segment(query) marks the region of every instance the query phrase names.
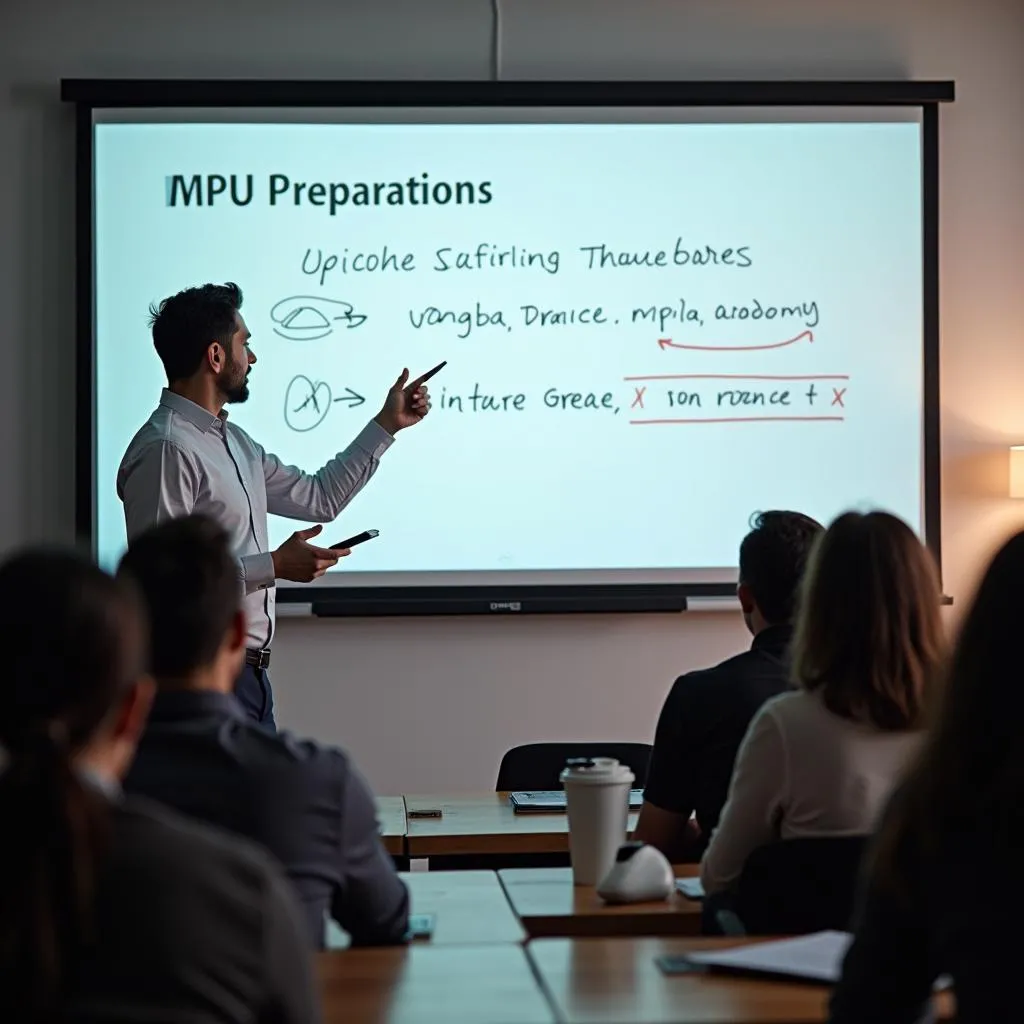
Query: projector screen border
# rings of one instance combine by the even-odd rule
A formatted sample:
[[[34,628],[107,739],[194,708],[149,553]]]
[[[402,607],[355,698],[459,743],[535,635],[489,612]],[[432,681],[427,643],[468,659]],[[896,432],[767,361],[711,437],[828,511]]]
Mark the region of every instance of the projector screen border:
[[[105,108],[189,107],[600,107],[917,107],[922,109],[923,445],[923,534],[941,572],[941,497],[939,373],[939,105],[956,99],[953,80],[903,81],[465,81],[100,79],[61,79],[61,100],[75,104],[76,408],[75,520],[77,537],[95,549],[96,501],[93,203],[94,110]],[[734,584],[683,584],[622,585],[472,586],[394,588],[280,588],[277,596],[281,604],[312,604],[313,613],[322,616],[452,614],[512,614],[588,612],[678,612],[686,609],[686,596],[716,598],[734,594]]]
[[[497,106],[926,106],[955,100],[955,82],[948,80],[749,80],[643,81],[331,80],[75,79],[61,80],[61,100],[87,107],[230,106],[286,107]]]

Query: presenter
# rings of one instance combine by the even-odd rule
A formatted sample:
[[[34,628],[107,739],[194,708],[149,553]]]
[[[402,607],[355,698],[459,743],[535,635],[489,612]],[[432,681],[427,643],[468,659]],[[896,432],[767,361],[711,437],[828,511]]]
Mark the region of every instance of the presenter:
[[[247,716],[274,731],[273,695],[268,672],[274,631],[276,579],[307,583],[325,574],[345,553],[311,544],[323,526],[299,530],[273,552],[268,546],[267,514],[318,523],[332,522],[371,478],[398,431],[421,422],[431,407],[422,377],[409,383],[406,369],[388,392],[382,409],[346,449],[312,475],[285,464],[228,420],[225,404],[244,402],[249,396],[248,378],[256,358],[249,346],[250,333],[241,315],[242,292],[235,283],[188,288],[150,308],[153,343],[169,380],[156,409],[132,439],[117,474],[117,494],[123,503],[129,542],[153,524],[195,512],[212,516],[228,531],[238,564],[248,628],[246,663],[234,690]]]

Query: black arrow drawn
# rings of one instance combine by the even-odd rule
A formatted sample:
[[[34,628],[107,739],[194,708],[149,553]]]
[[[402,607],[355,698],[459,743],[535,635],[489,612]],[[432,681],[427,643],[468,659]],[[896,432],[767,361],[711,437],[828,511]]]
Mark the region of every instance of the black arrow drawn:
[[[350,405],[351,408],[356,408],[365,402],[365,398],[350,388],[345,387],[346,394],[333,398],[334,403],[342,402]]]
[[[272,329],[280,336],[293,341],[315,341],[331,335],[336,323],[341,323],[348,329],[356,328],[366,321],[366,315],[357,313],[351,303],[341,300],[329,299],[322,296],[293,296],[276,303],[269,313],[276,326]]]

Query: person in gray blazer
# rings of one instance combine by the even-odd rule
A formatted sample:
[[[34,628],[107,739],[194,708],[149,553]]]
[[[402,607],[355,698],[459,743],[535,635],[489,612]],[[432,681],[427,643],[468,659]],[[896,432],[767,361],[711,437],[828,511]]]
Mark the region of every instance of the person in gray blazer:
[[[331,916],[349,935],[354,946],[403,943],[408,925],[409,895],[380,839],[374,798],[364,778],[343,750],[285,733],[270,733],[247,718],[232,690],[245,654],[246,621],[228,534],[210,518],[194,515],[165,522],[138,536],[124,556],[118,573],[135,581],[143,595],[151,623],[151,669],[158,685],[154,705],[134,763],[125,783],[127,791],[154,799],[182,813],[258,842],[281,862],[303,907],[308,942],[317,949],[324,944],[326,917]]]

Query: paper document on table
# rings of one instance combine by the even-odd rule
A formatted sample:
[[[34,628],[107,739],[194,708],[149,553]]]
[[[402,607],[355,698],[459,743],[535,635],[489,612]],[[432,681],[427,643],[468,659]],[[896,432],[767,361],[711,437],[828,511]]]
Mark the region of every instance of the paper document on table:
[[[676,888],[682,895],[691,900],[703,900],[705,895],[702,883],[700,877],[691,877],[687,878],[677,878],[675,884]]]
[[[518,814],[539,813],[566,813],[566,795],[564,790],[549,790],[547,791],[517,791],[509,794],[509,800],[514,812]],[[634,811],[639,810],[643,802],[643,789],[631,789],[629,796],[629,810]]]
[[[833,984],[839,980],[843,959],[852,939],[851,933],[837,931],[822,931],[805,937],[760,943],[716,951],[699,951],[687,954],[686,959],[693,963],[702,964],[712,969],[786,976]]]

